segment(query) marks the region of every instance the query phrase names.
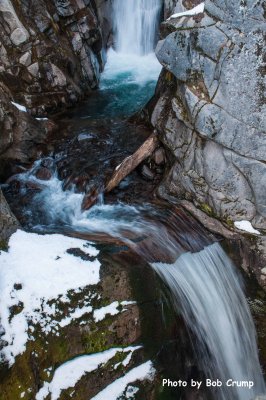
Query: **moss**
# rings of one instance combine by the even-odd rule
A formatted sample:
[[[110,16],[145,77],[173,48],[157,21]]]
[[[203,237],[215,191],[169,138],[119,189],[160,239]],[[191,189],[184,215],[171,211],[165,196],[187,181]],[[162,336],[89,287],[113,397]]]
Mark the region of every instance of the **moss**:
[[[234,224],[233,220],[229,217],[227,217],[225,221],[227,225],[231,228],[234,228]]]
[[[8,251],[8,242],[5,240],[0,240],[0,251]]]
[[[201,210],[210,216],[214,217],[215,215],[215,214],[212,208],[206,203],[201,203],[200,206]]]
[[[86,353],[90,354],[105,351],[108,347],[108,342],[106,338],[106,333],[104,332],[99,332],[97,331],[93,333],[88,335],[84,335],[82,339],[82,343],[86,351]]]

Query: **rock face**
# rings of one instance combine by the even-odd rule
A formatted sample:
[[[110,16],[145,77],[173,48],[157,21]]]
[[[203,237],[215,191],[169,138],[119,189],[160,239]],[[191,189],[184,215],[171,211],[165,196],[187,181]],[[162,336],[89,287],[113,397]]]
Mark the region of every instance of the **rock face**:
[[[17,161],[24,163],[30,162],[35,159],[38,148],[38,144],[43,143],[48,133],[53,129],[54,125],[52,122],[47,120],[39,121],[32,117],[29,113],[19,110],[15,105],[11,103],[12,95],[9,89],[4,84],[0,82],[0,180],[3,180],[11,174],[17,171],[14,168]]]
[[[263,48],[265,44],[265,10],[262,2],[232,0],[230,4],[220,0],[206,0],[204,13],[194,16],[180,17],[164,22],[161,29],[163,39],[157,44],[156,54],[164,68],[157,87],[156,98],[157,102],[151,113],[151,121],[159,132],[162,140],[172,155],[171,168],[159,192],[165,197],[172,196],[191,201],[202,210],[227,222],[242,220],[249,220],[256,229],[266,229],[266,206],[265,202],[266,170],[265,100],[263,96]],[[166,10],[168,14],[192,8],[200,3],[196,0],[166,1]]]
[[[85,92],[98,86],[99,74],[103,67],[105,58],[105,49],[110,28],[106,18],[108,2],[75,0],[67,1],[40,1],[34,2],[26,1],[18,3],[14,1],[6,0],[0,2],[0,24],[1,28],[0,51],[0,80],[6,84],[18,102],[27,107],[34,115],[39,114],[43,115],[64,106],[74,104]]]
[[[0,146],[1,166],[9,162],[10,157],[21,162],[31,161],[32,152],[31,144],[40,143],[40,138],[44,138],[48,130],[46,124],[31,118],[30,114],[35,117],[43,117],[73,104],[98,85],[100,73],[105,63],[105,51],[110,34],[110,1],[90,1],[82,0],[60,1],[29,1],[17,2],[9,0],[2,0],[0,5]],[[11,101],[24,106],[27,113],[17,109],[11,105]]]

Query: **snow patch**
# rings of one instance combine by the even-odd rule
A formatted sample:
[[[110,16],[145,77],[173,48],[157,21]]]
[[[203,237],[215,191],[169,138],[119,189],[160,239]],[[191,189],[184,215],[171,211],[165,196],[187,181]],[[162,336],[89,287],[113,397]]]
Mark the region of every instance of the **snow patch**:
[[[96,322],[98,322],[104,319],[108,314],[113,316],[114,315],[118,314],[121,310],[119,310],[119,306],[125,307],[128,305],[136,304],[136,302],[132,301],[125,301],[118,303],[120,302],[116,301],[106,306],[99,309],[94,310],[94,314],[93,315]],[[122,309],[122,311],[125,311],[125,309]]]
[[[99,368],[100,365],[105,363],[115,356],[117,352],[132,352],[140,348],[140,346],[131,346],[126,348],[114,348],[103,352],[90,355],[86,355],[78,357],[61,365],[55,372],[53,378],[51,382],[45,382],[43,387],[39,391],[36,396],[36,400],[44,400],[50,393],[51,397],[51,400],[56,400],[59,398],[62,391],[74,386],[85,374],[93,371]],[[141,372],[147,374],[150,370],[146,372],[147,368]],[[104,398],[107,399],[112,399],[108,396]]]
[[[235,227],[241,230],[245,231],[249,233],[260,235],[260,232],[258,230],[254,229],[252,225],[249,221],[243,220],[241,221],[235,221],[234,223]]]
[[[86,307],[78,308],[67,317],[61,320],[58,324],[60,327],[64,327],[70,324],[73,320],[81,318],[84,315],[92,312],[92,307],[90,306],[84,306]]]
[[[93,262],[85,261],[66,252],[70,248],[81,248],[83,252],[93,256],[98,256],[98,250],[83,240],[71,238],[56,234],[50,235],[40,235],[19,230],[10,237],[8,252],[0,252],[0,307],[1,323],[4,333],[2,340],[8,342],[0,354],[0,359],[8,360],[9,366],[13,364],[17,355],[25,352],[27,340],[33,339],[34,325],[38,324],[45,333],[52,332],[52,328],[58,329],[58,321],[53,320],[57,312],[55,301],[51,305],[51,300],[57,300],[61,295],[64,300],[67,296],[69,290],[80,291],[88,285],[96,285],[100,279],[100,263],[96,258]],[[79,318],[86,311],[78,309],[62,322],[62,327],[71,322],[70,318]],[[86,312],[91,312],[91,309],[87,307]]]
[[[187,11],[182,12],[171,15],[167,20],[168,20],[185,16],[192,16],[197,15],[204,12],[205,5],[204,1],[197,6],[192,9],[191,9]]]
[[[11,102],[18,110],[23,112],[27,112],[27,111],[26,107],[19,104],[11,101]]]
[[[135,398],[135,394],[139,391],[139,388],[131,385],[129,387],[128,385],[125,395],[126,399],[133,399]]]
[[[117,400],[124,392],[127,388],[128,384],[136,381],[151,380],[154,378],[155,371],[153,365],[151,361],[147,361],[147,362],[139,366],[134,368],[127,373],[122,377],[118,379],[109,385],[102,391],[100,392],[94,397],[90,400]]]

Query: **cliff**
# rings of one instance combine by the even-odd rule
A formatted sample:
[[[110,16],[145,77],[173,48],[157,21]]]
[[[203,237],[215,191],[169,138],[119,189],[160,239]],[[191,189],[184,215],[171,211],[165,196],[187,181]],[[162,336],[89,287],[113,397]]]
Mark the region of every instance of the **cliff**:
[[[170,170],[161,189],[161,194],[166,197],[171,195],[191,201],[198,207],[227,222],[249,220],[256,229],[266,229],[266,210],[265,197],[266,177],[265,102],[263,96],[263,47],[265,43],[265,12],[261,0],[255,3],[235,0],[227,4],[220,0],[207,0],[204,12],[193,16],[182,16],[165,21],[161,27],[162,40],[157,44],[156,54],[164,68],[157,88],[156,103],[151,116],[152,123],[158,130],[162,140],[173,156]],[[198,5],[199,1],[182,1],[192,7]],[[180,0],[176,6],[182,9]]]

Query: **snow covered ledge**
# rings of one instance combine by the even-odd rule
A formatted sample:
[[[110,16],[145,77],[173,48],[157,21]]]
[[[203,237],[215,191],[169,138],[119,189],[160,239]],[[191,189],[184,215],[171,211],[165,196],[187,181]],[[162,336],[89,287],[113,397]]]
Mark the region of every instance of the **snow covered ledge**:
[[[182,12],[176,13],[170,16],[167,20],[168,21],[172,19],[179,18],[187,16],[194,16],[204,12],[205,7],[205,3],[203,2],[201,3],[195,7],[189,10]]]

